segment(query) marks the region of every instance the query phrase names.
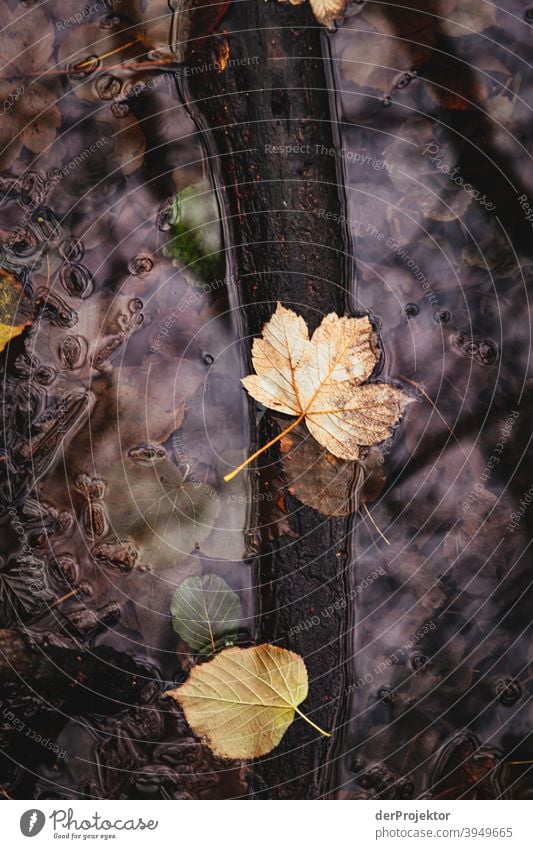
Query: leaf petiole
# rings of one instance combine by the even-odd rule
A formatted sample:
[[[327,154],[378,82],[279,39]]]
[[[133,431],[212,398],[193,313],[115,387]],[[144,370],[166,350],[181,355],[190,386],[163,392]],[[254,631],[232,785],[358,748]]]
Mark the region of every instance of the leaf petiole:
[[[279,441],[288,433],[296,427],[305,417],[306,413],[302,412],[287,428],[255,452],[242,463],[238,467],[228,474],[224,476],[224,482],[229,482],[243,469],[259,456]]]
[[[326,737],[332,737],[331,733],[327,732],[322,729],[310,719],[301,711],[300,711],[298,707],[293,705],[293,708],[298,715],[302,718],[316,730],[321,734]]]

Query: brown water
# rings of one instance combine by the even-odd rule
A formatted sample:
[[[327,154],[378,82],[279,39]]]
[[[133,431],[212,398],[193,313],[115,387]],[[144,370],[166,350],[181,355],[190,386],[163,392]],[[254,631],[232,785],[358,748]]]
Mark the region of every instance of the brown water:
[[[171,627],[169,609],[173,590],[187,577],[205,574],[219,575],[239,594],[243,608],[239,639],[249,643],[254,601],[249,568],[246,531],[252,498],[246,474],[222,489],[222,476],[244,458],[249,442],[248,410],[239,380],[242,371],[239,335],[234,325],[218,210],[199,137],[178,98],[175,75],[166,68],[169,16],[165,4],[151,22],[131,3],[127,15],[111,13],[103,3],[90,20],[63,22],[79,9],[56,2],[39,11],[17,5],[12,12],[44,32],[33,60],[41,106],[58,99],[20,151],[6,147],[2,185],[2,267],[16,277],[38,304],[39,318],[11,347],[3,375],[4,539],[1,598],[3,625],[31,628],[45,654],[49,645],[76,644],[89,654],[107,647],[126,653],[147,674],[140,705],[127,694],[101,699],[81,682],[76,703],[50,697],[38,681],[13,683],[7,703],[14,715],[2,714],[2,788],[9,797],[188,797],[243,795],[246,775],[239,765],[218,763],[194,740],[163,690],[184,680],[193,658]],[[16,80],[25,90],[8,117],[31,120],[30,81],[24,66]],[[35,740],[37,732],[60,750]],[[173,198],[185,188],[179,207]]]
[[[11,345],[1,381],[5,419],[3,433],[1,611],[4,625],[32,629],[42,650],[73,643],[90,654],[106,647],[126,653],[146,675],[139,701],[120,691],[110,699],[84,689],[74,702],[41,690],[39,681],[10,683],[2,698],[14,716],[0,712],[3,793],[14,798],[215,798],[247,795],[249,767],[217,761],[191,735],[176,709],[160,696],[170,683],[183,681],[194,658],[170,627],[169,606],[174,587],[190,575],[217,574],[239,594],[243,608],[239,640],[253,642],[256,596],[249,560],[258,547],[248,530],[255,493],[246,474],[223,488],[222,476],[243,459],[255,437],[241,385],[243,355],[219,213],[201,140],[179,99],[169,60],[166,5],[147,23],[135,2],[126,16],[101,5],[89,23],[64,23],[78,6],[56,2],[41,11],[13,5],[42,35],[39,47],[5,84],[10,131],[20,139],[2,150],[1,267],[19,280],[39,307],[39,320]],[[353,674],[343,697],[346,724],[336,730],[330,792],[338,798],[530,797],[531,584],[527,568],[531,515],[519,505],[531,485],[528,458],[530,224],[517,198],[531,192],[528,170],[528,6],[512,0],[496,14],[488,3],[461,24],[481,31],[464,36],[458,25],[442,29],[432,3],[410,3],[410,14],[392,4],[355,3],[337,32],[323,38],[330,65],[351,252],[356,270],[350,289],[354,310],[372,315],[384,349],[378,377],[402,386],[415,399],[400,430],[382,449],[387,483],[370,512],[388,544],[366,520],[355,517],[351,551],[352,620],[345,642]],[[163,477],[172,496],[189,483],[202,508],[199,527],[186,512],[169,528],[156,509]],[[468,182],[475,198],[450,178],[444,165]],[[47,108],[31,134],[24,123]],[[36,733],[56,744],[58,752],[35,740]],[[185,189],[179,209],[172,199]],[[147,520],[156,533],[141,532]]]
[[[416,398],[396,439],[384,449],[387,484],[371,513],[389,545],[359,522],[355,530],[355,586],[359,585],[352,636],[353,679],[348,689],[350,711],[337,752],[337,798],[470,798],[525,797],[531,795],[531,580],[528,551],[532,518],[528,510],[515,526],[512,518],[531,485],[529,406],[531,329],[527,287],[531,274],[531,232],[517,197],[532,190],[528,165],[530,25],[524,20],[524,3],[509,2],[498,12],[489,4],[460,4],[449,16],[469,29],[441,21],[442,4],[409,4],[410,12],[380,2],[355,5],[339,30],[329,37],[345,179],[346,210],[357,267],[355,294],[358,309],[373,316],[379,326],[385,353],[380,378],[400,384]],[[383,573],[368,581],[375,569]]]

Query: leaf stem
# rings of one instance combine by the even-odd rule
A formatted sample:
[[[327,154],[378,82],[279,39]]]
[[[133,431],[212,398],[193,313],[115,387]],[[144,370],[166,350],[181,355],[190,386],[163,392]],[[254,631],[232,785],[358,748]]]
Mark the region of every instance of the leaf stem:
[[[505,763],[508,765],[533,765],[533,760],[525,760],[521,761],[506,761]]]
[[[369,519],[381,538],[384,540],[387,545],[391,545],[389,541],[380,529],[374,520],[366,504],[367,503],[363,503],[363,507]]]
[[[96,57],[99,61],[107,58],[120,52],[125,49],[130,47],[139,42],[140,39],[137,36],[137,38],[103,54],[99,55]],[[93,60],[92,59],[88,59],[77,66],[79,70],[85,67],[90,66]]]
[[[78,590],[75,589],[57,599],[51,604],[49,606],[49,610],[50,610],[55,607],[61,603],[74,596],[77,594]]]
[[[301,711],[300,711],[298,707],[293,705],[295,712],[316,730],[321,734],[326,737],[332,737],[331,733],[327,732],[322,729],[310,719]]]
[[[443,423],[449,433],[461,449],[464,456],[467,457],[466,453],[460,441],[454,431],[450,426],[432,399],[420,384],[410,379],[403,375],[399,377],[418,389],[431,406]]]
[[[224,476],[224,482],[229,482],[241,471],[255,459],[283,438],[288,433],[296,427],[305,417],[305,412],[302,412],[291,424],[274,438],[255,452],[242,463],[238,467],[228,474]]]

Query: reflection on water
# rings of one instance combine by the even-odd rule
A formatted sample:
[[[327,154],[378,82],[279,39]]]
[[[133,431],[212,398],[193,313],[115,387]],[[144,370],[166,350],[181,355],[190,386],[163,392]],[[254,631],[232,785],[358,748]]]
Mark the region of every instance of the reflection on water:
[[[88,20],[77,21],[78,3],[53,0],[44,8],[18,5],[5,11],[8,39],[2,41],[0,196],[2,282],[16,293],[16,336],[3,363],[0,607],[3,626],[30,629],[41,652],[52,658],[65,647],[107,664],[117,692],[96,699],[83,674],[72,678],[72,689],[42,690],[40,680],[9,682],[3,694],[15,717],[0,716],[1,792],[15,798],[214,798],[246,795],[249,767],[217,761],[191,735],[174,703],[160,697],[170,682],[183,682],[195,657],[170,625],[173,590],[187,578],[216,574],[238,594],[243,609],[236,640],[253,642],[254,594],[248,560],[260,552],[257,530],[248,531],[256,495],[246,474],[222,487],[223,476],[242,461],[252,439],[247,405],[239,380],[243,363],[218,209],[198,133],[178,99],[166,3],[152,2],[148,21],[135,0],[125,14],[95,5]],[[348,548],[332,526],[331,548],[342,565],[354,552],[349,629],[344,642],[352,677],[342,695],[346,723],[335,733],[330,792],[338,798],[522,798],[530,796],[530,593],[526,559],[531,481],[527,466],[530,326],[526,284],[531,264],[529,211],[527,39],[531,36],[518,0],[506,10],[454,0],[411,0],[408,10],[398,4],[355,3],[336,32],[324,37],[331,54],[340,147],[315,154],[339,159],[344,177],[346,226],[356,267],[350,286],[353,309],[371,315],[383,343],[379,378],[401,386],[415,398],[396,437],[382,446],[386,482],[370,510],[377,529],[357,518]],[[306,554],[320,616],[309,606],[314,629],[335,605],[322,606],[324,566],[310,544]],[[276,497],[262,516],[272,537],[289,535],[290,527]],[[17,40],[30,23],[39,43],[21,52]],[[306,649],[308,625],[305,618],[290,629]],[[301,563],[284,589],[290,606]],[[120,674],[133,672],[137,686],[128,691]],[[118,670],[114,651],[132,664]],[[266,495],[280,489],[274,471]],[[56,740],[56,750],[35,739]]]
[[[170,683],[183,681],[193,660],[192,651],[170,627],[170,600],[177,586],[189,576],[220,575],[240,597],[243,612],[238,639],[249,643],[253,604],[245,534],[252,501],[249,478],[243,474],[229,487],[222,488],[223,474],[243,460],[249,443],[247,410],[239,380],[242,370],[239,340],[234,327],[219,217],[199,136],[178,99],[175,76],[166,68],[169,10],[162,3],[159,22],[146,22],[136,4],[129,4],[128,17],[98,8],[90,20],[65,22],[76,6],[50,3],[45,11],[16,8],[11,26],[15,39],[21,13],[44,33],[28,62],[43,75],[27,95],[26,66],[16,69],[25,82],[20,102],[13,105],[9,121],[30,121],[37,110],[45,114],[3,152],[1,267],[24,285],[32,327],[11,346],[2,381],[4,410],[2,494],[5,538],[0,597],[3,624],[32,629],[46,655],[48,645],[75,645],[88,654],[107,648],[126,653],[146,675],[139,700],[121,693],[100,703],[99,713],[77,718],[68,699],[51,703],[37,681],[15,684],[9,700],[20,720],[56,740],[62,756],[43,746],[28,744],[11,721],[2,718],[3,790],[14,797],[220,797],[244,794],[246,771],[217,761],[191,737],[177,708],[161,695]]]

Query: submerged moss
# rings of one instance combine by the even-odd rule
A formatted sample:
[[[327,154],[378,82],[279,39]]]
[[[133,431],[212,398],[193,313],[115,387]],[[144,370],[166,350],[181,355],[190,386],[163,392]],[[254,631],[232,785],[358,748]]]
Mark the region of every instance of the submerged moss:
[[[172,258],[175,263],[184,266],[199,283],[209,282],[221,274],[222,270],[221,250],[222,240],[219,212],[215,193],[203,182],[189,186],[178,194],[175,199],[176,209],[171,239],[164,248],[164,255]]]

